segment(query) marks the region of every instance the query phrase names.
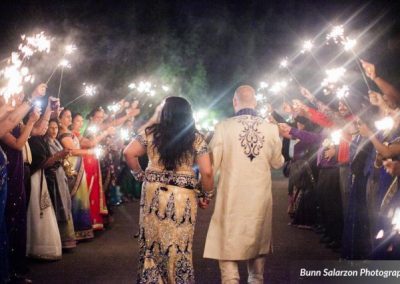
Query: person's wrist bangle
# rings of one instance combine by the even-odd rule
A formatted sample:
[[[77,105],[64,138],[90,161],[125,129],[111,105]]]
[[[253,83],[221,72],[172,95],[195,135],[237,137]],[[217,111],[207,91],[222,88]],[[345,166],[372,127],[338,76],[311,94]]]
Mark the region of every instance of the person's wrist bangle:
[[[135,179],[140,182],[143,182],[145,178],[145,172],[140,168],[139,170],[135,172],[136,171],[131,170],[131,172]]]
[[[200,192],[200,196],[198,197],[204,198],[206,200],[211,201],[213,198],[215,194],[215,189],[209,190],[203,190],[203,188]]]

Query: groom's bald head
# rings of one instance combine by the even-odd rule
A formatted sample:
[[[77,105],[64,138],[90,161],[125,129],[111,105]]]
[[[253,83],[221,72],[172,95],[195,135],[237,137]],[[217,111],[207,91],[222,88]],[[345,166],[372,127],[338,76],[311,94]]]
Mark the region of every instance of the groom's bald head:
[[[236,112],[242,109],[246,108],[250,108],[254,109],[255,108],[257,104],[255,96],[255,91],[251,86],[247,85],[242,85],[236,89],[233,99],[233,106]]]

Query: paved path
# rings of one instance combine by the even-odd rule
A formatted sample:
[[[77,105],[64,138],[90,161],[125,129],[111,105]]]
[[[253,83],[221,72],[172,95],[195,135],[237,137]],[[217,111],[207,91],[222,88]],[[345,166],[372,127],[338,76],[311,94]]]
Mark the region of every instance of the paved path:
[[[138,202],[133,202],[116,207],[114,216],[115,221],[110,229],[99,233],[93,241],[82,243],[73,251],[64,254],[62,261],[52,262],[30,262],[30,276],[34,283],[135,283],[138,254],[137,240],[133,237],[138,228]],[[319,237],[311,231],[297,229],[287,225],[289,221],[286,213],[287,203],[287,180],[274,172],[273,183],[274,214],[273,233],[274,253],[267,257],[266,270],[266,283],[289,283],[290,266],[297,260],[336,260],[339,256],[319,244]],[[201,258],[209,221],[211,217],[212,210],[200,210],[196,226],[194,245],[194,256],[195,275],[197,283],[219,283],[219,273],[217,261]],[[244,263],[239,266],[242,277],[242,283],[246,283],[246,268]]]

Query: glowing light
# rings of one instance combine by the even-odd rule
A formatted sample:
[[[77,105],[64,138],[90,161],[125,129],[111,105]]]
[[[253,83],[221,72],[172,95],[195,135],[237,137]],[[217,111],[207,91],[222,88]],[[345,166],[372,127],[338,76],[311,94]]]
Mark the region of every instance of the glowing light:
[[[264,100],[264,98],[263,94],[259,93],[257,93],[255,97],[257,99],[255,100],[259,102]]]
[[[94,148],[94,153],[97,159],[101,158],[104,152],[102,148],[99,146],[98,146]]]
[[[121,106],[119,104],[115,104],[115,103],[107,107],[109,111],[116,113],[121,109]]]
[[[276,94],[283,91],[287,86],[289,84],[285,81],[280,81],[275,83],[271,86],[270,91]]]
[[[66,45],[65,48],[65,54],[69,55],[70,54],[74,53],[77,49],[77,47],[73,44],[68,44],[70,45]]]
[[[339,82],[344,75],[346,71],[346,69],[342,67],[338,67],[340,68],[335,68],[326,70],[327,77],[322,81],[321,85],[323,86],[327,86],[331,84],[335,84],[335,83]]]
[[[195,112],[194,113],[194,119],[196,123],[197,123],[203,119],[207,116],[207,111],[200,109],[202,110],[199,110]]]
[[[394,214],[394,216],[393,216],[391,224],[393,225],[393,230],[398,231],[400,231],[400,209],[398,208],[396,208]]]
[[[164,84],[161,88],[164,90],[162,91],[169,92],[170,91],[170,87],[165,85]]]
[[[92,125],[87,128],[89,129],[87,129],[89,133],[94,134],[98,133],[99,129],[97,126],[93,125]]]
[[[341,130],[337,130],[331,133],[331,140],[334,145],[339,145],[342,137],[342,132]]]
[[[326,39],[327,41],[332,40],[335,42],[333,43],[341,43],[344,38],[344,30],[343,25],[337,25],[339,26],[334,26],[329,34],[327,34]]]
[[[120,136],[121,140],[122,140],[126,141],[130,139],[130,134],[129,130],[125,129],[122,128],[120,131]]]
[[[139,83],[137,87],[138,92],[141,93],[147,93],[151,91],[152,84],[150,82],[146,81],[143,81],[139,82]]]
[[[83,95],[91,97],[95,95],[96,95],[97,91],[97,87],[93,85],[86,85],[86,83],[84,83],[84,88]]]
[[[136,88],[136,84],[134,83],[130,83],[128,86],[129,89],[135,89]]]
[[[68,60],[64,59],[62,59],[59,63],[59,65],[60,67],[70,69],[71,67],[71,65]]]
[[[384,236],[384,231],[382,230],[380,230],[376,236],[376,239],[382,239]]]
[[[391,130],[394,126],[394,119],[391,117],[384,117],[383,119],[376,121],[375,122],[375,127],[379,130]]]
[[[260,83],[260,89],[264,89],[268,88],[269,84],[263,81],[261,82]]]
[[[21,37],[24,42],[20,44],[18,48],[23,55],[24,58],[32,56],[34,53],[39,52],[44,52],[48,53],[50,51],[51,43],[51,39],[47,37],[43,31],[30,37],[23,35]]]
[[[305,41],[304,42],[302,48],[301,53],[310,52],[312,50],[313,46],[313,44],[311,40],[307,40]]]
[[[348,96],[349,94],[349,87],[347,85],[343,85],[343,86],[339,88],[336,90],[336,94],[339,99],[342,99]]]
[[[351,50],[356,46],[357,42],[355,39],[351,39],[347,38],[345,40],[344,39],[342,43],[343,45],[345,50],[347,51]]]
[[[280,67],[285,68],[287,68],[289,64],[288,59],[286,58],[282,60],[281,59],[280,66]]]

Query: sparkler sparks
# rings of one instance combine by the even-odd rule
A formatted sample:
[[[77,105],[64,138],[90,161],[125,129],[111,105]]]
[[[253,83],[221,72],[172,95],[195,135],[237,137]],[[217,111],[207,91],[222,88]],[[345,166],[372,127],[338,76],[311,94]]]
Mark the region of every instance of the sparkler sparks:
[[[260,89],[264,89],[268,88],[269,84],[263,81],[261,82],[260,83]]]
[[[343,25],[337,25],[339,26],[334,26],[329,34],[327,34],[326,39],[328,41],[333,40],[333,42],[337,44],[337,43],[341,43],[344,39],[344,30]]]
[[[71,67],[71,65],[69,61],[65,59],[62,59],[59,63],[59,65],[60,67],[70,69]]]
[[[96,95],[97,91],[97,87],[93,85],[86,85],[86,83],[82,84],[84,85],[84,89],[83,94],[85,96],[91,97],[95,95]]]
[[[341,130],[337,130],[331,133],[331,140],[334,145],[339,145],[342,137],[342,132]]]
[[[289,63],[287,58],[285,58],[281,60],[280,65],[281,68],[288,68]]]
[[[104,152],[102,148],[99,146],[98,146],[93,149],[94,151],[94,153],[97,159],[101,158]]]
[[[65,48],[65,54],[68,55],[74,53],[77,49],[76,45],[72,44],[68,44],[70,45],[66,45]]]
[[[343,85],[343,86],[337,89],[336,92],[337,97],[340,99],[346,98],[349,94],[349,87],[347,85]]]
[[[51,39],[45,35],[43,31],[30,37],[23,35],[21,37],[23,41],[24,42],[20,44],[18,48],[23,56],[23,58],[27,58],[31,57],[34,53],[39,52],[44,52],[49,53],[51,45]]]
[[[303,54],[307,52],[310,52],[312,50],[313,46],[313,42],[311,40],[308,40],[304,41],[301,52]]]
[[[92,134],[96,134],[99,130],[100,129],[96,126],[94,125],[90,125],[92,126],[89,126],[87,130],[88,130],[88,132]]]
[[[351,39],[347,38],[342,41],[343,46],[346,51],[351,51],[356,46],[357,42],[355,39]]]
[[[325,78],[321,84],[323,86],[329,86],[327,85],[338,83],[344,75],[346,71],[346,69],[342,67],[338,67],[340,68],[335,68],[326,70],[327,77]]]
[[[271,86],[270,91],[275,94],[282,92],[287,86],[289,84],[285,81],[280,81],[275,83]]]

